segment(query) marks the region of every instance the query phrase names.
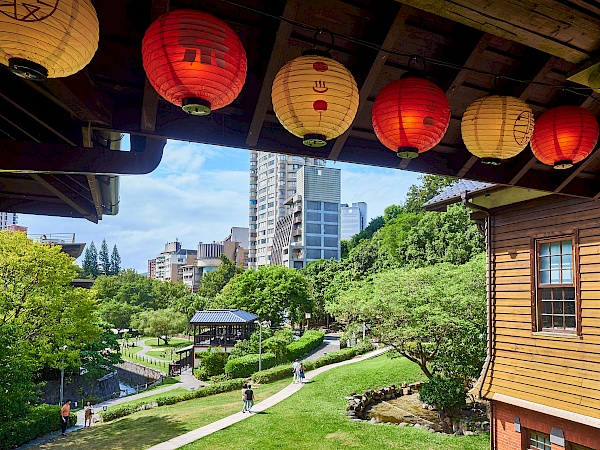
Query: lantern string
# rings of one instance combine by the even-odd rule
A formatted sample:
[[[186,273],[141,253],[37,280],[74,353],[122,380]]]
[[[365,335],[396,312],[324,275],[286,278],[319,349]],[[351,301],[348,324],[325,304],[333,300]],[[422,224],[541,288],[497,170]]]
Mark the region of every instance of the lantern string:
[[[386,48],[380,45],[319,27],[281,16],[276,15],[241,4],[231,0],[220,0],[221,2],[229,4],[275,20],[282,21],[292,25],[318,34],[320,30],[325,31],[333,37],[341,38],[358,45],[378,51],[382,51],[392,55],[410,58],[414,57],[414,54]],[[560,89],[573,94],[589,97],[599,103],[600,101],[593,96],[589,95],[589,91],[595,91],[594,89],[587,87],[572,86],[568,88],[565,87],[533,80],[516,78],[504,75],[499,75],[485,70],[468,67],[458,64],[427,57],[418,56],[424,61],[430,64],[457,70],[467,70],[475,73],[492,76],[499,79],[517,83],[538,85],[553,89]]]

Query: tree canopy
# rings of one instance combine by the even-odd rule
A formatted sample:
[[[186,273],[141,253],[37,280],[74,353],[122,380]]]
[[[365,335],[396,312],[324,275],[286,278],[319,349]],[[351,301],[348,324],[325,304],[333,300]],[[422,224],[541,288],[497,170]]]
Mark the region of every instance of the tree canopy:
[[[132,322],[133,326],[138,329],[143,331],[143,333],[149,336],[156,336],[161,339],[166,346],[173,335],[184,331],[188,324],[188,320],[185,315],[170,308],[155,310],[146,310],[136,315]]]
[[[235,262],[228,258],[225,254],[220,255],[221,262],[217,269],[203,275],[200,286],[198,290],[198,294],[203,297],[210,298],[215,298],[221,291],[226,284],[235,276],[244,272],[243,268],[236,265]]]

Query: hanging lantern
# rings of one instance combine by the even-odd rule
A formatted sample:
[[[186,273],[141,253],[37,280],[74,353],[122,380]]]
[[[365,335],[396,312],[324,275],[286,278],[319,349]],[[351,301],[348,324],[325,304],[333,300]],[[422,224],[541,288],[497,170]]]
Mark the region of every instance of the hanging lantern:
[[[515,97],[491,95],[477,100],[467,107],[462,119],[461,126],[462,138],[467,149],[474,155],[480,158],[482,163],[497,165],[503,160],[516,156],[526,147],[530,139],[534,125],[533,113],[525,102]]]
[[[328,53],[315,50],[311,50],[285,64],[276,75],[272,88],[272,101],[275,114],[285,129],[294,135],[303,139],[303,144],[312,147],[321,147],[326,145],[326,141],[338,137],[350,127],[356,115],[359,99],[357,85],[352,75],[346,67],[331,58]]]
[[[0,63],[6,65],[14,73],[24,78],[38,81],[48,78],[66,77],[79,71],[90,62],[98,47],[99,33],[99,24],[95,9],[89,0],[49,0],[45,1],[25,2],[18,1],[0,2]]]
[[[246,53],[238,36],[228,25],[210,14],[198,11],[185,9],[170,12],[163,15],[150,25],[142,41],[142,51],[143,65],[148,79],[157,92],[168,101],[182,108],[186,112],[193,115],[206,115],[233,102],[240,92],[245,82],[247,67]]]
[[[555,169],[566,169],[586,158],[594,149],[598,139],[599,127],[595,116],[587,109],[576,106],[560,106],[547,111],[536,120],[536,125],[531,140],[531,147],[536,158],[544,164],[553,165]]]
[[[382,144],[391,150],[397,152],[400,158],[416,158],[418,154],[429,150],[439,143],[448,128],[450,117],[450,108],[448,99],[440,88],[426,79],[409,76],[390,83],[382,89],[375,100],[372,111],[372,121],[375,133]]]

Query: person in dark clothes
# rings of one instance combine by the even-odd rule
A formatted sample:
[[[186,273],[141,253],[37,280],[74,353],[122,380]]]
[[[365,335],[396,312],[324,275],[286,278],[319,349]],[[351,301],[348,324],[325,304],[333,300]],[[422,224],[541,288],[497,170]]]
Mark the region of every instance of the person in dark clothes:
[[[249,412],[251,412],[251,409],[254,404],[254,394],[250,384],[248,384],[245,393],[246,400],[245,401],[245,409]]]

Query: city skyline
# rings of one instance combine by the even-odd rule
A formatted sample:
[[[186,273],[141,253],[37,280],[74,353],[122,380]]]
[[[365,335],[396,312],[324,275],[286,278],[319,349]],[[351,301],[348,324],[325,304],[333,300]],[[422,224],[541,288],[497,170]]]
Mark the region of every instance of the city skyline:
[[[149,175],[120,176],[120,213],[115,216],[105,216],[97,225],[82,219],[77,219],[19,214],[19,224],[29,227],[29,234],[76,233],[77,242],[94,243],[98,248],[104,237],[110,248],[116,244],[121,256],[123,268],[132,268],[141,273],[147,272],[147,261],[157,255],[167,242],[179,240],[185,248],[196,248],[199,242],[221,241],[233,226],[248,227],[248,192],[250,152],[246,150],[176,141],[168,141],[163,158],[158,168]],[[416,182],[419,174],[411,172],[327,161],[327,166],[342,169],[342,203],[365,201],[369,206],[368,220],[380,215],[388,205],[402,203],[409,187]],[[128,138],[123,139],[123,147],[128,149]]]

